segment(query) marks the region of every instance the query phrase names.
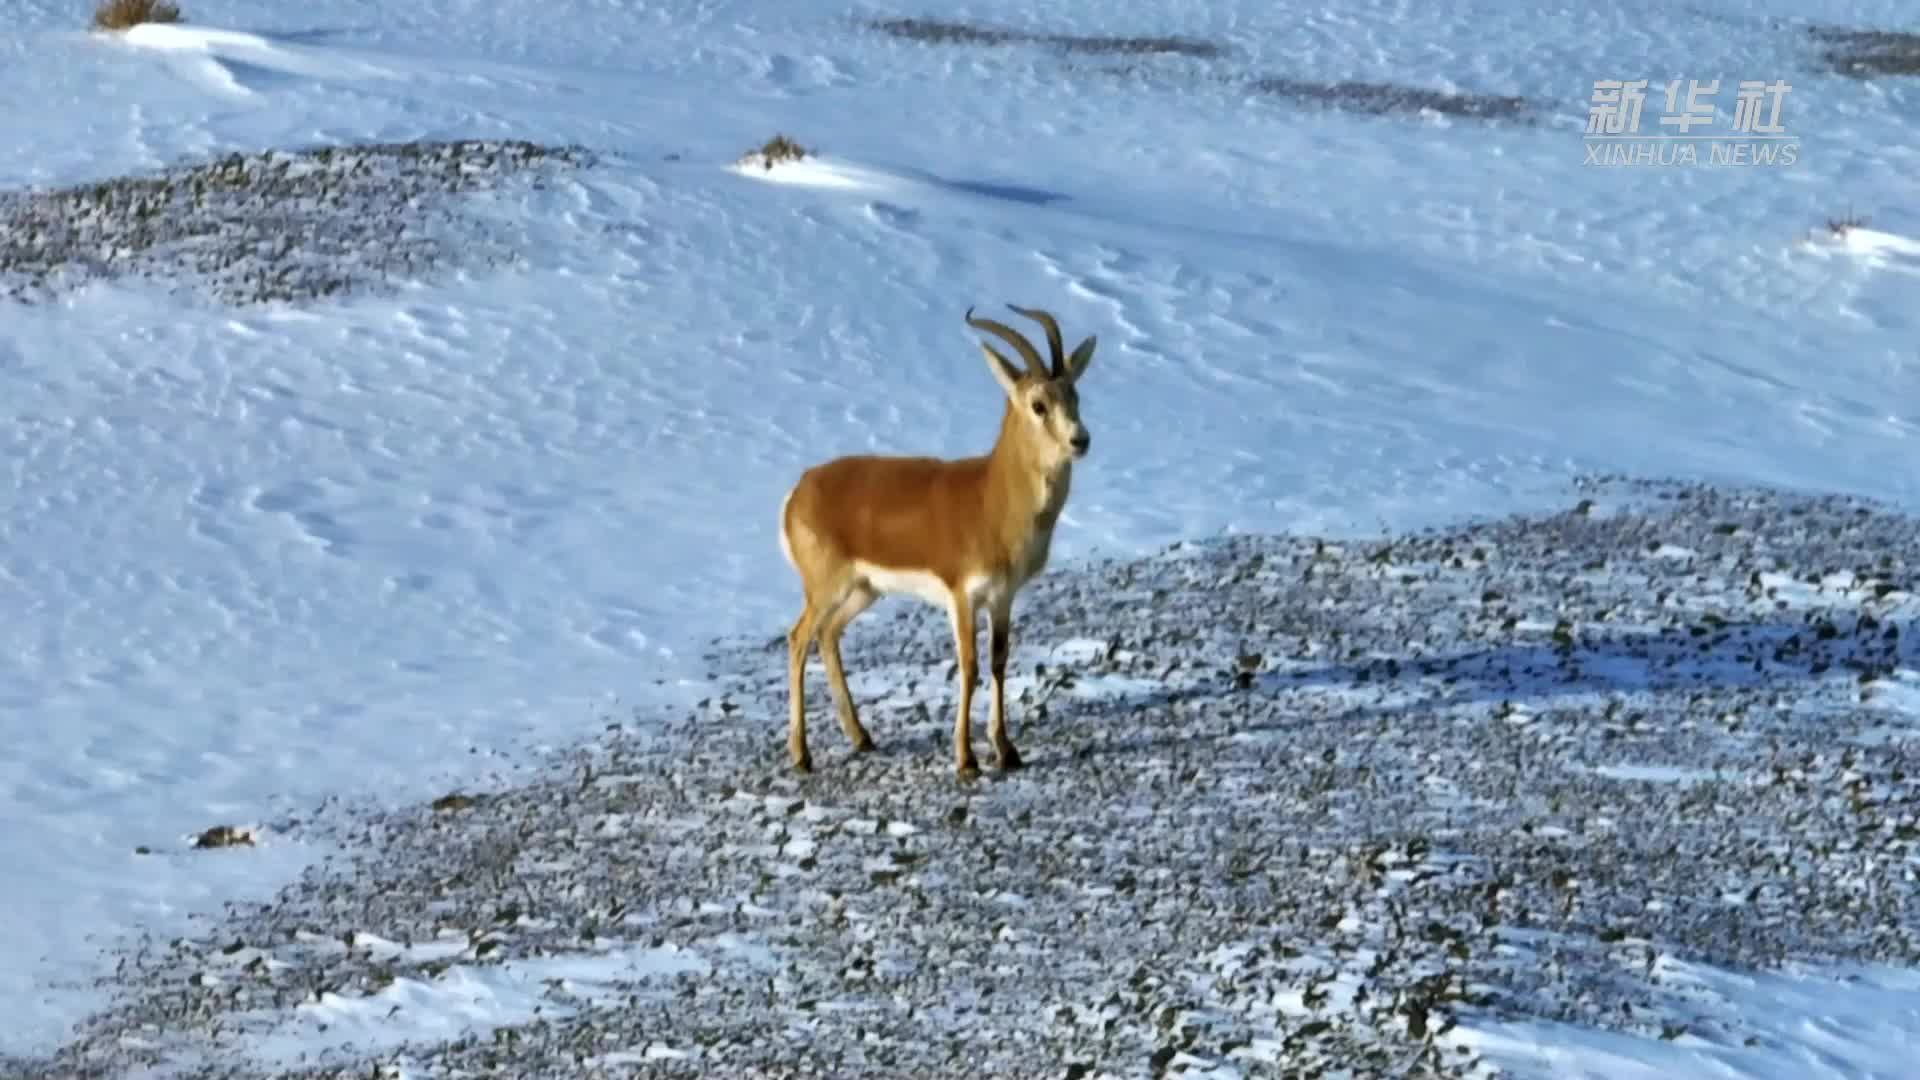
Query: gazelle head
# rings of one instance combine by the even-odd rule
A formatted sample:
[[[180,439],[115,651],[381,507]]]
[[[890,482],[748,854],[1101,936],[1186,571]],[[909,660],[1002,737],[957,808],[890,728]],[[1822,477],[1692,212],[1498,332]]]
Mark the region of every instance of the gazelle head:
[[[1076,381],[1090,364],[1097,340],[1090,335],[1069,354],[1064,353],[1062,335],[1056,320],[1046,311],[1010,305],[1011,310],[1039,323],[1045,332],[1051,356],[1051,366],[1043,362],[1034,346],[1024,336],[1002,323],[966,312],[966,322],[975,329],[993,334],[1012,346],[1026,363],[1023,371],[987,342],[980,342],[992,374],[1006,392],[1013,414],[1010,423],[1027,425],[1022,429],[1050,466],[1083,457],[1090,449],[1090,433],[1080,418]]]

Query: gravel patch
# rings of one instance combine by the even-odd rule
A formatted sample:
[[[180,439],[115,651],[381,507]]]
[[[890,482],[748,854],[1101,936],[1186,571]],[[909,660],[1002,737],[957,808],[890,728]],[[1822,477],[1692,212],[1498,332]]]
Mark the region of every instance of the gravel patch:
[[[1037,32],[971,22],[917,17],[891,17],[866,20],[865,26],[875,32],[929,46],[964,48],[1042,47],[1058,52],[1065,59],[1057,70],[1072,76],[1096,76],[1122,79],[1141,87],[1155,87],[1178,70],[1154,66],[1155,61],[1225,62],[1233,59],[1235,50],[1224,44],[1200,38],[1167,34],[1136,36],[1088,35]],[[1431,113],[1462,119],[1537,123],[1539,103],[1517,96],[1457,92],[1402,84],[1325,80],[1299,76],[1233,74],[1223,68],[1205,77],[1211,82],[1239,87],[1250,95],[1312,107],[1333,109],[1374,116],[1417,116]]]
[[[1910,709],[1917,522],[1857,500],[1596,480],[1573,510],[1356,543],[1240,536],[1048,575],[1022,595],[1010,692],[1012,733],[1029,765],[962,784],[950,774],[951,647],[939,614],[900,602],[877,609],[848,632],[847,659],[877,752],[854,756],[831,718],[818,665],[811,671],[816,773],[802,778],[785,768],[783,642],[715,648],[716,694],[692,714],[613,722],[534,785],[354,817],[351,849],[261,907],[235,908],[205,937],[143,944],[125,955],[115,1004],[32,1076],[97,1076],[168,1059],[198,1078],[264,1074],[254,1056],[275,1045],[282,1076],[899,1075],[928,1077],[1461,1076],[1493,1072],[1458,1036],[1472,1017],[1537,1017],[1666,1039],[1744,1040],[1738,1020],[1695,1006],[1675,961],[1757,970],[1797,963],[1920,963],[1920,721]],[[436,987],[519,978],[529,1003],[473,1030],[318,1056],[327,1016],[404,1024]]]
[[[960,21],[915,17],[895,17],[868,20],[867,27],[897,38],[932,45],[993,47],[1036,44],[1068,54],[1101,55],[1164,55],[1213,60],[1230,54],[1228,47],[1205,39],[1176,35],[1147,35],[1141,36],[1041,33]]]
[[[378,144],[239,154],[137,177],[122,177],[60,189],[0,192],[0,298],[26,303],[46,302],[95,281],[132,277],[163,282],[174,292],[197,292],[229,305],[308,300],[383,287],[461,266],[497,266],[515,257],[511,247],[452,199],[524,183],[539,186],[560,171],[590,165],[591,157],[580,147],[551,147],[522,141],[460,140]]]
[[[1821,44],[1820,60],[1827,70],[1855,79],[1872,79],[1920,75],[1920,33],[1879,29],[1866,29],[1829,26],[1814,26],[1807,29],[1808,34]]]

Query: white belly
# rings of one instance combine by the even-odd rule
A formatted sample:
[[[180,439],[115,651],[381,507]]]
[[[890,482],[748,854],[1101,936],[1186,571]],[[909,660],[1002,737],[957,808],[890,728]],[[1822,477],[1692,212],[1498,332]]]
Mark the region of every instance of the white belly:
[[[903,595],[917,598],[944,611],[951,607],[951,599],[947,586],[935,575],[926,571],[892,569],[862,562],[855,564],[856,574],[873,590],[883,595]],[[976,607],[988,607],[998,601],[1007,585],[986,575],[978,575],[967,580],[964,585],[970,603]]]

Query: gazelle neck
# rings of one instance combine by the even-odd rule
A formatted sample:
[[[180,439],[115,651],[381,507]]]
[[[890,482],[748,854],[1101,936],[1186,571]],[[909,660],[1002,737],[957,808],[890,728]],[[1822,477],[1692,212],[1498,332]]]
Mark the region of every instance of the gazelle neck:
[[[1006,505],[1019,507],[1028,511],[1044,525],[1050,525],[1057,517],[1066,499],[1071,479],[1072,459],[1063,455],[1057,463],[1049,465],[1043,461],[1032,429],[1010,401],[1003,412],[1000,430],[988,464],[989,485],[997,491]]]

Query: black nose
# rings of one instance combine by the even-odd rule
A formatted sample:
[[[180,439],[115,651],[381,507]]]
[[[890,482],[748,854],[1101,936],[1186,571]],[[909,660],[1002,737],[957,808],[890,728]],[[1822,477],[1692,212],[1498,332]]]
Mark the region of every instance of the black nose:
[[[1083,453],[1087,451],[1090,445],[1090,435],[1085,432],[1081,432],[1073,437],[1071,441],[1072,448],[1077,452]]]

